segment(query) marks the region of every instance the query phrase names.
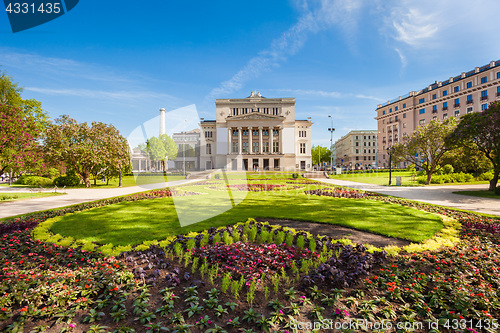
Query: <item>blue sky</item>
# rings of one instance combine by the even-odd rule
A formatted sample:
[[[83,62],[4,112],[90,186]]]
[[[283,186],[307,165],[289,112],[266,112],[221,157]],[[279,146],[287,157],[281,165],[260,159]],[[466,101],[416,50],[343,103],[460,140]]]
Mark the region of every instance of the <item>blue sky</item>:
[[[80,121],[100,121],[114,124],[126,137],[136,127],[158,115],[160,106],[168,111],[194,104],[201,118],[215,119],[215,98],[244,98],[257,89],[264,97],[296,97],[296,119],[311,117],[313,122],[313,144],[329,145],[329,114],[333,116],[335,131],[334,141],[352,129],[376,129],[375,110],[378,104],[485,64],[500,59],[497,16],[500,11],[500,2],[496,0],[412,0],[196,1],[171,1],[153,0],[142,2],[84,0],[62,17],[32,29],[12,34],[5,11],[0,13],[0,69],[12,76],[24,89],[23,98],[38,98],[53,119],[64,113]]]

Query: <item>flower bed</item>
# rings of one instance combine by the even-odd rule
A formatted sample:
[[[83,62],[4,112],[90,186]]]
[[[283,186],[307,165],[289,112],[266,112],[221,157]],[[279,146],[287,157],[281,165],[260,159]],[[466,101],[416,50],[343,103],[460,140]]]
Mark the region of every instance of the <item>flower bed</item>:
[[[231,185],[226,185],[226,187],[232,190],[241,191],[262,192],[260,191],[271,191],[285,187],[285,185],[279,184],[229,184]]]
[[[319,255],[307,249],[301,249],[284,245],[268,244],[253,244],[239,242],[228,245],[222,244],[209,245],[199,248],[192,249],[191,254],[201,260],[205,260],[210,266],[218,264],[222,275],[230,272],[233,279],[240,279],[242,276],[246,282],[258,279],[264,274],[271,274],[280,273],[282,269],[287,270],[292,268],[297,260],[317,258]]]
[[[364,198],[367,196],[365,192],[363,192],[355,190],[351,190],[344,188],[338,187],[334,187],[336,188],[325,188],[305,191],[305,194],[311,195],[324,196],[340,198],[346,198],[355,199]]]

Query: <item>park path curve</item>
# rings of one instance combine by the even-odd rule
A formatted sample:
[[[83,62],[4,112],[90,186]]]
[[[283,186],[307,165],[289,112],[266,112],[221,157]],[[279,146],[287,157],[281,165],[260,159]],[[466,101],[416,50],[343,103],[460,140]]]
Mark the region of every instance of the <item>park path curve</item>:
[[[76,204],[125,195],[157,189],[199,181],[201,179],[189,179],[185,180],[181,180],[136,186],[118,188],[104,189],[82,188],[64,190],[67,194],[58,196],[54,196],[0,203],[0,218],[3,218],[45,210],[63,207]],[[0,187],[0,192],[8,192],[12,193],[19,192],[30,192],[23,188],[6,188]]]
[[[462,190],[486,190],[488,185],[456,185],[415,187],[393,186],[384,186],[333,179],[313,178],[317,181],[329,184],[349,187],[423,202],[488,214],[500,216],[500,200],[462,195],[451,193]],[[140,192],[199,181],[201,179],[188,179],[162,183],[111,189],[68,189],[66,195],[48,197],[0,203],[0,218],[4,218],[39,211],[63,207],[75,204]],[[0,188],[0,192],[26,192],[26,189],[10,188]]]
[[[334,185],[344,186],[357,189],[384,194],[407,199],[434,204],[448,207],[455,208],[493,215],[500,216],[500,199],[483,198],[452,193],[458,191],[488,190],[488,185],[454,185],[432,186],[413,187],[397,186],[385,186],[333,179],[315,178],[314,180]]]

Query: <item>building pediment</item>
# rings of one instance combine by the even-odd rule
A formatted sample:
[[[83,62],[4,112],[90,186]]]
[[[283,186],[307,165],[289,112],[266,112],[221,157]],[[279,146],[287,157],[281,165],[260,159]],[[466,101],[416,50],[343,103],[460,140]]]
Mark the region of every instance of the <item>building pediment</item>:
[[[227,121],[238,120],[283,120],[286,118],[285,117],[273,115],[264,114],[260,113],[249,113],[251,114],[246,114],[234,116],[227,117],[226,119]]]

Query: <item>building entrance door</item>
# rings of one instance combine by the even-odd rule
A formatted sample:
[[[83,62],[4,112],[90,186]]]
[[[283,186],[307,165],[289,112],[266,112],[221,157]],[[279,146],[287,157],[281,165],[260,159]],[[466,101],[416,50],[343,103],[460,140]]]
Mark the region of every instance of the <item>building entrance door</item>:
[[[274,159],[274,169],[278,169],[278,171],[280,167],[280,163],[279,159]]]
[[[248,159],[243,159],[243,170],[246,171],[248,170]]]
[[[206,169],[208,170],[212,169],[212,166],[211,161],[206,161]]]
[[[306,162],[305,161],[301,161],[300,164],[300,168],[303,170],[307,169],[306,168]]]
[[[269,159],[263,159],[263,170],[269,170]]]
[[[257,159],[253,159],[253,161],[252,166],[254,171],[257,171],[259,167],[259,160]]]

